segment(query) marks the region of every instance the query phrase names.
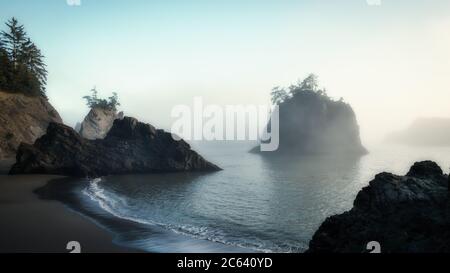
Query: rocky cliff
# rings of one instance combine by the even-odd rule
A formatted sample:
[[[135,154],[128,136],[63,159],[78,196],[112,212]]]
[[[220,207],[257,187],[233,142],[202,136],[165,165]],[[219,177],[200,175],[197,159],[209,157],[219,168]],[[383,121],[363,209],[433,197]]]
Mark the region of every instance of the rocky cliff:
[[[36,139],[44,134],[49,123],[54,122],[61,123],[62,121],[58,113],[45,98],[39,97],[31,97],[16,93],[8,93],[0,91],[0,159],[14,157],[17,149],[20,143],[33,143]]]
[[[17,161],[11,170],[9,174],[55,174],[82,177],[96,177],[117,174],[166,172],[189,171],[216,171],[221,169],[206,160],[190,148],[189,144],[182,140],[175,141],[171,134],[157,129],[150,125],[139,122],[133,118],[126,117],[122,119],[116,119],[111,129],[104,139],[90,140],[83,138],[71,128],[62,124],[52,123],[48,126],[47,133],[36,141],[33,145],[23,144],[18,148]]]
[[[79,130],[80,135],[85,138],[90,140],[99,139],[103,139],[107,134],[111,128],[113,124],[116,119],[123,119],[123,112],[117,113],[116,109],[109,109],[101,108],[97,107],[90,110],[90,111],[81,124]]]
[[[448,178],[436,163],[429,161],[415,163],[404,177],[388,173],[378,174],[368,187],[361,190],[354,201],[354,206],[351,210],[340,215],[329,217],[320,227],[311,240],[308,252],[365,252],[367,243],[371,241],[376,241],[380,243],[382,252],[392,253],[413,252],[450,252],[450,216]]]
[[[359,155],[366,154],[367,150],[363,147],[360,138],[359,127],[357,123],[356,116],[351,106],[343,101],[334,101],[323,93],[311,91],[302,91],[297,93],[279,105],[279,149],[273,153],[292,154],[331,154],[338,153],[350,155]],[[252,152],[259,152],[259,146],[253,149]],[[266,152],[263,154],[270,154],[274,152]]]

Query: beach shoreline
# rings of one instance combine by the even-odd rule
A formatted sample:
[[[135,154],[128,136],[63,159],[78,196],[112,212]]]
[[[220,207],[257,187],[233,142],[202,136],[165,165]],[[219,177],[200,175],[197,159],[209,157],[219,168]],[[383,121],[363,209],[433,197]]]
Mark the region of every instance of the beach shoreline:
[[[96,224],[86,217],[70,209],[61,202],[53,200],[45,200],[39,197],[34,191],[47,185],[51,180],[64,178],[60,176],[42,175],[20,175],[16,176],[0,175],[0,253],[70,253],[66,248],[68,242],[75,241],[80,242],[82,253],[124,253],[143,252],[137,249],[120,246],[114,243],[114,234]]]

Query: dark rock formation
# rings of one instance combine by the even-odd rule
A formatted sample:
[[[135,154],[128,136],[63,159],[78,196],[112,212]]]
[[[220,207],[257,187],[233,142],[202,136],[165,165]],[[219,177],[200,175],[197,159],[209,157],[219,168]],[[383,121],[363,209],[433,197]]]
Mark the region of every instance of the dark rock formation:
[[[263,154],[271,154],[275,153],[288,154],[331,154],[362,155],[367,153],[367,150],[362,146],[360,138],[359,129],[354,111],[350,105],[342,101],[335,101],[330,98],[321,92],[307,91],[300,91],[279,105],[279,147],[277,151],[273,152],[263,152]],[[260,152],[260,146],[253,148],[252,152]]]
[[[330,217],[324,222],[312,238],[308,252],[365,252],[367,243],[371,241],[376,241],[380,243],[382,252],[393,253],[418,252],[450,252],[450,219],[449,198],[447,177],[436,163],[429,161],[414,164],[406,176],[399,176],[388,173],[378,174],[368,187],[361,190],[354,201],[354,207],[348,212]]]
[[[386,137],[386,141],[391,143],[402,144],[413,146],[450,146],[450,118],[419,118],[412,123],[407,129],[400,131],[394,132],[390,134]]]
[[[83,137],[90,140],[99,139],[103,139],[107,134],[113,125],[114,121],[117,119],[123,119],[123,112],[117,113],[117,110],[113,109],[106,109],[97,107],[90,110],[88,114],[80,125],[79,133]]]
[[[17,154],[17,162],[11,169],[10,174],[54,174],[85,177],[96,177],[115,174],[191,171],[213,171],[220,170],[217,166],[207,161],[190,148],[189,144],[182,140],[176,142],[170,133],[155,129],[153,126],[139,122],[133,118],[125,117],[123,120],[116,119],[113,126],[105,139],[89,140],[83,138],[71,128],[62,124],[50,123],[46,134],[37,140],[33,145],[21,144]]]
[[[9,93],[0,91],[0,159],[9,158],[13,158],[20,143],[33,143],[36,139],[44,134],[47,127],[50,122],[54,122],[61,123],[62,121],[58,113],[44,97],[31,97],[16,93]]]

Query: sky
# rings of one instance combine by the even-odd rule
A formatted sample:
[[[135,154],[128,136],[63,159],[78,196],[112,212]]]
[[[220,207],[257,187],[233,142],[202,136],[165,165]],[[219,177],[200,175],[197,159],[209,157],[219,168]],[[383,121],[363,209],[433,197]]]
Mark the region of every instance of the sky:
[[[288,86],[311,73],[315,73],[332,98],[342,98],[353,106],[360,126],[363,142],[377,142],[389,132],[407,127],[416,117],[450,117],[450,0],[382,0],[380,5],[367,4],[376,0],[350,0],[346,1],[324,0],[168,0],[160,1],[138,0],[82,0],[79,6],[68,5],[67,0],[0,0],[0,18],[3,23],[13,15],[24,24],[29,35],[41,49],[46,58],[49,74],[47,92],[49,99],[67,124],[73,126],[87,114],[88,109],[82,98],[95,86],[101,95],[108,96],[113,92],[118,92],[124,113],[168,130],[174,120],[170,115],[172,108],[179,104],[193,105],[193,97],[201,96],[205,102],[221,105],[232,104],[268,105],[270,90],[276,86]]]

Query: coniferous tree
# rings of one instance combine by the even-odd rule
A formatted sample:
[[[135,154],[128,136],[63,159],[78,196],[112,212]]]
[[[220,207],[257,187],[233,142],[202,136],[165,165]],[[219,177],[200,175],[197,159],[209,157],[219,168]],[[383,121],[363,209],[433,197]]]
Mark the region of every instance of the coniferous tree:
[[[282,103],[287,99],[289,98],[289,95],[284,88],[276,87],[272,89],[271,96],[271,100],[274,105],[278,105]]]
[[[26,69],[28,69],[35,78],[39,83],[39,87],[40,95],[45,96],[45,88],[47,80],[47,73],[46,66],[43,60],[44,57],[41,52],[33,42],[28,38],[27,41],[22,44],[20,56],[20,63],[25,65]]]
[[[26,95],[31,96],[37,96],[41,95],[40,90],[40,84],[38,80],[34,74],[29,70],[27,68],[24,64],[20,64],[16,67],[15,71],[13,83],[14,89],[20,90],[20,92]]]
[[[0,35],[0,90],[6,90],[7,88],[7,84],[8,80],[6,75],[7,73],[7,69],[6,69],[9,65],[9,59],[6,52],[4,43],[2,35]]]
[[[22,46],[27,40],[27,36],[23,25],[19,25],[17,19],[13,17],[13,18],[9,20],[6,24],[8,31],[2,31],[3,42],[5,43],[5,47],[8,53],[10,60],[13,64],[15,69],[19,64],[19,60],[21,56],[21,52]]]
[[[11,88],[14,76],[13,72],[13,68],[6,51],[5,50],[0,48],[0,89],[4,91],[8,91],[12,89]]]
[[[287,90],[284,88],[276,87],[272,89],[271,95],[272,103],[275,105],[279,105],[283,103],[301,95],[310,94],[314,94],[326,99],[329,99],[327,92],[325,88],[319,88],[318,77],[314,74],[309,74],[306,78],[300,81],[300,80],[295,84],[290,85]]]
[[[16,18],[11,18],[6,24],[7,30],[1,32],[0,39],[0,88],[6,91],[13,92],[19,92],[31,96],[41,96],[46,97],[45,93],[45,89],[47,78],[47,73],[46,66],[44,62],[44,57],[38,47],[27,36],[24,26],[19,24]]]

